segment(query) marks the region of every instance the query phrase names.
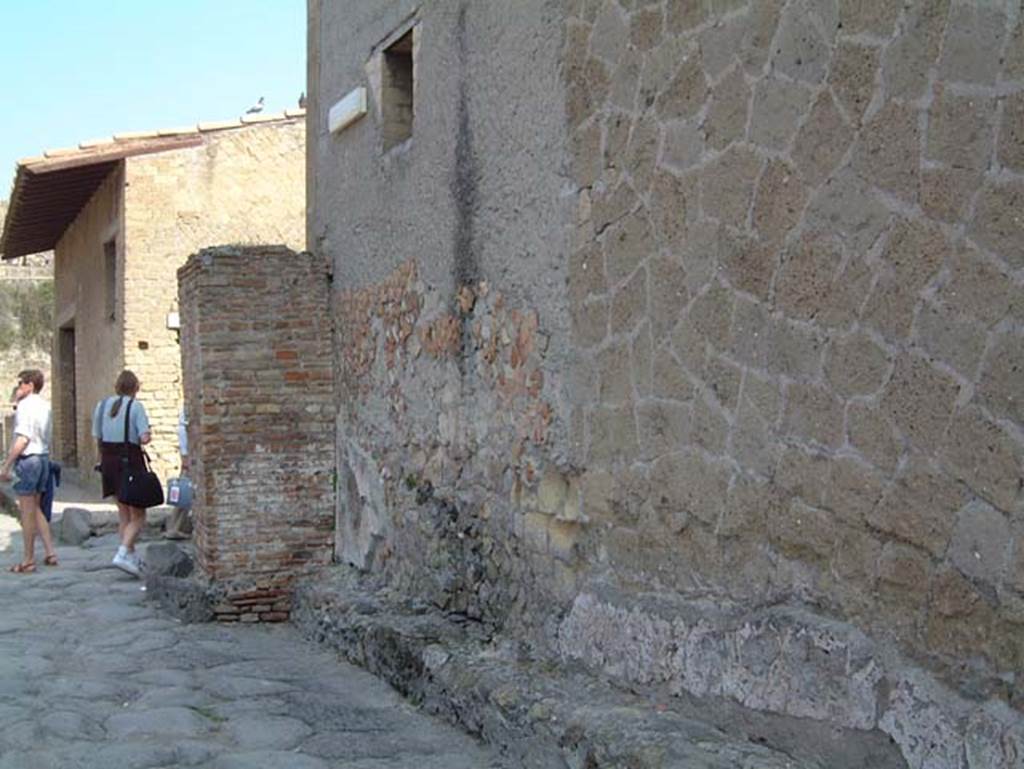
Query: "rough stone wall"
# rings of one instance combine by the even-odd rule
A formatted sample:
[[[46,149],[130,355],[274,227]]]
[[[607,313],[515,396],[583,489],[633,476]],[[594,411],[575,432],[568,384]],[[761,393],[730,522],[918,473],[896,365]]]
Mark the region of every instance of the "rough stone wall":
[[[209,248],[191,257],[179,271],[182,324],[182,353],[186,408],[190,414],[191,474],[196,490],[194,509],[197,562],[204,576],[224,597],[212,610],[221,621],[279,621],[288,618],[291,583],[296,577],[332,560],[335,462],[333,450],[333,369],[330,320],[325,311],[329,301],[329,276],[324,260],[276,246]]]
[[[1022,251],[1024,56],[1020,3],[935,0],[902,3],[853,1],[621,2],[571,2],[566,28],[567,113],[578,203],[569,273],[574,342],[583,351],[572,437],[585,456],[581,486],[595,554],[622,580],[750,606],[795,602],[852,623],[931,667],[964,692],[1024,706],[1019,673],[1024,667],[1024,510],[1022,503]],[[941,759],[958,766],[962,733]]]
[[[181,401],[180,353],[177,330],[167,327],[167,314],[177,309],[176,271],[190,254],[206,246],[226,244],[282,244],[301,251],[305,246],[305,121],[300,119],[203,134],[204,143],[197,147],[128,158],[126,172],[124,236],[125,247],[124,300],[124,365],[139,373],[154,433],[151,455],[162,472],[169,474],[179,467],[176,428]]]
[[[54,350],[53,382],[49,389],[53,412],[54,448],[59,459],[66,460],[70,455],[70,428],[74,426],[79,468],[91,468],[98,460],[95,442],[91,434],[92,410],[99,399],[111,393],[118,373],[124,365],[123,327],[120,322],[112,321],[106,311],[104,243],[112,237],[117,239],[118,270],[122,275],[124,261],[122,217],[124,173],[121,167],[106,179],[66,231],[55,248],[54,272],[55,288],[55,348],[60,328],[74,326],[76,345],[74,376],[77,392],[74,418],[69,412],[69,405],[62,401],[61,394],[70,385],[58,349]],[[119,293],[116,318],[123,318],[123,296]],[[140,372],[143,383],[142,397],[146,398],[145,372]],[[90,472],[88,479],[98,483]]]
[[[513,632],[634,683],[677,686],[763,708],[888,732],[914,766],[1012,766],[1024,752],[1021,731],[1024,605],[1021,390],[1022,147],[1018,104],[1024,89],[1024,38],[1019,2],[779,0],[570,0],[518,6],[513,14],[467,2],[403,3],[310,5],[311,179],[310,243],[334,262],[339,456],[338,556],[428,601]],[[382,153],[374,86],[375,52],[415,22],[416,114],[411,142]],[[370,114],[336,137],[324,128],[329,105],[359,84],[370,89]],[[556,126],[547,121],[555,100],[564,106]]]

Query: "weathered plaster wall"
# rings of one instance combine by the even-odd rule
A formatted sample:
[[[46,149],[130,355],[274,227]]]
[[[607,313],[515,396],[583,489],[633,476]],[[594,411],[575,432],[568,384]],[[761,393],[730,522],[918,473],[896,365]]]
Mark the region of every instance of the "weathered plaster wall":
[[[190,254],[206,246],[225,244],[282,244],[298,250],[305,249],[305,121],[300,119],[203,134],[204,144],[195,147],[127,159],[124,232],[125,265],[124,365],[138,373],[143,383],[143,396],[155,431],[150,454],[163,472],[170,473],[179,467],[176,428],[181,399],[180,355],[177,330],[167,328],[167,314],[178,308],[176,271]]]
[[[111,393],[118,373],[124,365],[123,330],[124,297],[119,286],[115,319],[111,319],[107,312],[104,255],[104,243],[114,236],[117,241],[117,272],[122,275],[125,264],[122,231],[124,168],[119,166],[101,185],[61,238],[55,249],[54,273],[55,283],[55,340],[53,380],[49,392],[53,409],[54,447],[58,458],[68,459],[70,428],[74,424],[80,468],[91,468],[98,460],[95,441],[91,434],[92,410],[99,399]],[[70,384],[56,348],[61,327],[74,326],[77,347],[75,356],[76,412],[73,422],[60,395]]]
[[[521,535],[526,522],[516,498],[544,464],[568,463],[567,434],[568,306],[564,291],[571,202],[566,194],[563,101],[559,69],[562,10],[559,2],[535,0],[524,4],[440,2],[421,5],[400,2],[311,4],[310,106],[311,246],[332,259],[339,377],[338,431],[339,483],[338,558],[381,571],[451,610],[495,619],[526,603],[526,592],[551,581],[561,565],[530,554]],[[380,47],[405,32],[414,23],[415,113],[412,139],[384,153],[377,88]],[[360,85],[369,88],[369,114],[339,135],[328,135],[326,113],[332,103]]]

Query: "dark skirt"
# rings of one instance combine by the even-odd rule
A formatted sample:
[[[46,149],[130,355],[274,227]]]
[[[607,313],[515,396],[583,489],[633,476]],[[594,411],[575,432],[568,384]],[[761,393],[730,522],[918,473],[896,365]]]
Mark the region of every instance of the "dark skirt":
[[[138,470],[145,470],[145,464],[141,448],[138,444],[130,443],[114,443],[102,442],[100,468],[102,479],[102,491],[103,497],[116,496],[121,488],[122,476],[125,469],[129,467]]]

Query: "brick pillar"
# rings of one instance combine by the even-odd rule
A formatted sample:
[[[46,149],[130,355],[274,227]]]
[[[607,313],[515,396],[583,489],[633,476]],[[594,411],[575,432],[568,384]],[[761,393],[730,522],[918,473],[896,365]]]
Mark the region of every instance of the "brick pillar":
[[[332,561],[335,471],[333,385],[328,270],[324,259],[280,247],[212,247],[192,256],[178,272],[185,407],[189,416],[192,477],[196,487],[194,510],[198,568],[210,586],[217,618],[226,621],[274,621],[288,619],[291,587],[296,578]]]

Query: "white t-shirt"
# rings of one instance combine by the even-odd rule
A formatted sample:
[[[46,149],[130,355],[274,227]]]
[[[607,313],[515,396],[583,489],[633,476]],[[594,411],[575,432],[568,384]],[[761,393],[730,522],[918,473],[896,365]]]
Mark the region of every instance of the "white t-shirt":
[[[37,393],[33,393],[17,402],[13,432],[18,435],[28,438],[29,442],[23,451],[21,455],[48,454],[50,449],[52,424],[51,423],[51,405]]]

